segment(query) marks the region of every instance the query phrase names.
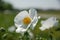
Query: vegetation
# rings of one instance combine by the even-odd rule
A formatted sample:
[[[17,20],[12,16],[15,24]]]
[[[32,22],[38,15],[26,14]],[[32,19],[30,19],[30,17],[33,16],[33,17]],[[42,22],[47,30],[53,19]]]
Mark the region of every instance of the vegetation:
[[[14,32],[9,32],[8,29],[10,26],[14,25],[14,18],[16,15],[17,14],[17,11],[19,12],[20,11],[15,9],[13,10],[13,8],[11,4],[3,2],[2,0],[0,0],[0,40],[31,40],[29,37],[29,36],[27,32],[25,34],[23,37],[21,37],[21,34],[17,33],[14,31]],[[58,19],[59,20],[59,23],[57,27],[50,28],[49,30],[41,31],[41,30],[39,30],[39,28],[41,26],[41,20],[45,20],[45,18],[41,18],[41,19],[40,18],[34,30],[31,30],[34,35],[34,38],[32,40],[60,40],[60,19]],[[60,15],[60,10],[57,11],[57,10],[47,10],[47,11],[43,11],[43,10],[37,10],[40,15],[40,13],[43,13],[43,14],[57,14]],[[13,13],[11,12],[11,14],[9,14],[10,12],[8,11],[6,14],[4,13],[5,10],[11,10],[12,11],[13,10]],[[2,26],[3,28],[1,29]],[[28,11],[28,10],[27,10]],[[9,13],[8,12],[9,12]],[[8,13],[8,14],[7,13]]]
[[[0,40],[22,40],[20,39],[25,40],[30,40],[28,36],[28,33],[26,33],[24,37],[21,37],[20,34],[16,33],[17,32],[12,32],[12,33],[8,31],[8,28],[13,25],[14,25],[14,18],[16,14],[0,14],[0,28],[3,27],[5,29],[0,30]],[[42,20],[46,20],[44,19],[39,19],[39,20],[34,30],[30,30],[32,31],[34,35],[34,39],[31,40],[60,40],[60,20],[58,26],[59,27],[54,27],[48,30],[43,31],[39,30],[39,28],[41,25],[40,21]],[[5,35],[5,36],[4,37],[4,35]]]

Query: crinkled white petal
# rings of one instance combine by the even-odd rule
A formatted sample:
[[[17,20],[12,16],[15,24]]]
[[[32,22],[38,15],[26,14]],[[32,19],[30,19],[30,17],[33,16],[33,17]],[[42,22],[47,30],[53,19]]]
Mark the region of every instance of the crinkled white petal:
[[[26,29],[22,28],[17,28],[16,31],[16,33],[23,33],[27,31]]]
[[[15,17],[14,22],[19,25],[20,25],[24,24],[22,22],[23,18],[27,17],[25,16],[29,16],[29,15],[27,11],[23,11],[21,12]]]
[[[39,27],[40,30],[43,31],[47,28],[41,27]]]
[[[26,28],[23,27],[25,26],[16,24],[14,25],[17,27],[16,32],[18,33],[25,34],[23,33],[27,31]]]
[[[28,30],[26,29],[22,29],[22,32],[26,32]]]
[[[47,24],[44,24],[41,26],[47,29],[49,29],[51,27],[50,24],[46,23]]]
[[[38,21],[38,18],[36,17],[34,17],[32,24],[32,29],[34,29]]]
[[[46,20],[41,22],[43,28],[49,29],[50,28],[56,25],[58,22],[55,17],[51,17]]]
[[[9,33],[10,32],[14,32],[16,28],[14,27],[16,26],[12,26],[8,28]]]
[[[21,28],[17,28],[16,31],[16,33],[20,33],[21,32]]]
[[[21,24],[16,24],[15,22],[15,26],[18,28],[19,28],[23,25]]]
[[[21,33],[22,35],[22,37],[27,30],[28,32],[29,26],[30,28],[31,23],[26,27],[28,28],[18,27],[17,26],[16,33]]]
[[[36,16],[37,16],[37,11],[35,9],[31,8],[29,11],[29,14],[32,19]]]
[[[31,28],[34,29],[38,21],[37,15],[37,11],[36,10],[32,8],[32,9],[29,10],[29,14],[33,21],[32,24]]]

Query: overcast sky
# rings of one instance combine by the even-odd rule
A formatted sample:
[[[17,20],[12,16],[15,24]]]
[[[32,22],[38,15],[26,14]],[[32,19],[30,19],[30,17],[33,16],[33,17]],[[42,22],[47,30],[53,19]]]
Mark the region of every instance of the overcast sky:
[[[7,2],[12,4],[14,8],[21,9],[33,8],[42,9],[60,9],[59,4],[57,0],[4,0]]]

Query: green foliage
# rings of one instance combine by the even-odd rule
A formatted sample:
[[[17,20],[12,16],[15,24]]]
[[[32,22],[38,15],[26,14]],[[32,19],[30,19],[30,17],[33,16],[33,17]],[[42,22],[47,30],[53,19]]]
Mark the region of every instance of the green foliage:
[[[12,10],[13,8],[11,4],[3,2],[4,1],[0,0],[0,11],[8,10]]]
[[[7,3],[6,3],[2,4],[3,11],[4,10],[12,10],[12,5]]]

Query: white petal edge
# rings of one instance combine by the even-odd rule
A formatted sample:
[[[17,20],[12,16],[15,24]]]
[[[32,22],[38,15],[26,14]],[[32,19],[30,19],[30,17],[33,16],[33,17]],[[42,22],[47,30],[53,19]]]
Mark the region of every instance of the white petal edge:
[[[47,29],[43,27],[39,27],[40,30],[43,31]]]
[[[37,16],[37,12],[36,9],[32,8],[30,9],[29,10],[29,14],[32,19],[35,17],[33,16]]]
[[[38,18],[36,17],[34,17],[32,24],[32,29],[34,30],[35,27],[38,21]]]
[[[26,32],[26,29],[22,28],[17,28],[16,31],[16,33],[22,33]]]
[[[31,28],[34,29],[38,21],[37,15],[37,11],[35,9],[31,8],[29,11],[29,14],[33,21],[32,24]]]
[[[27,11],[23,11],[18,14],[16,16],[14,20],[15,24],[20,25],[24,24],[22,22],[22,21],[24,17],[29,16],[28,12]]]
[[[55,17],[51,17],[46,20],[41,22],[42,26],[42,27],[39,28],[42,29],[44,29],[42,28],[48,29],[56,25],[57,23],[58,25],[58,19],[57,21]]]
[[[18,29],[19,28],[23,25],[20,25],[15,23],[15,25]]]

